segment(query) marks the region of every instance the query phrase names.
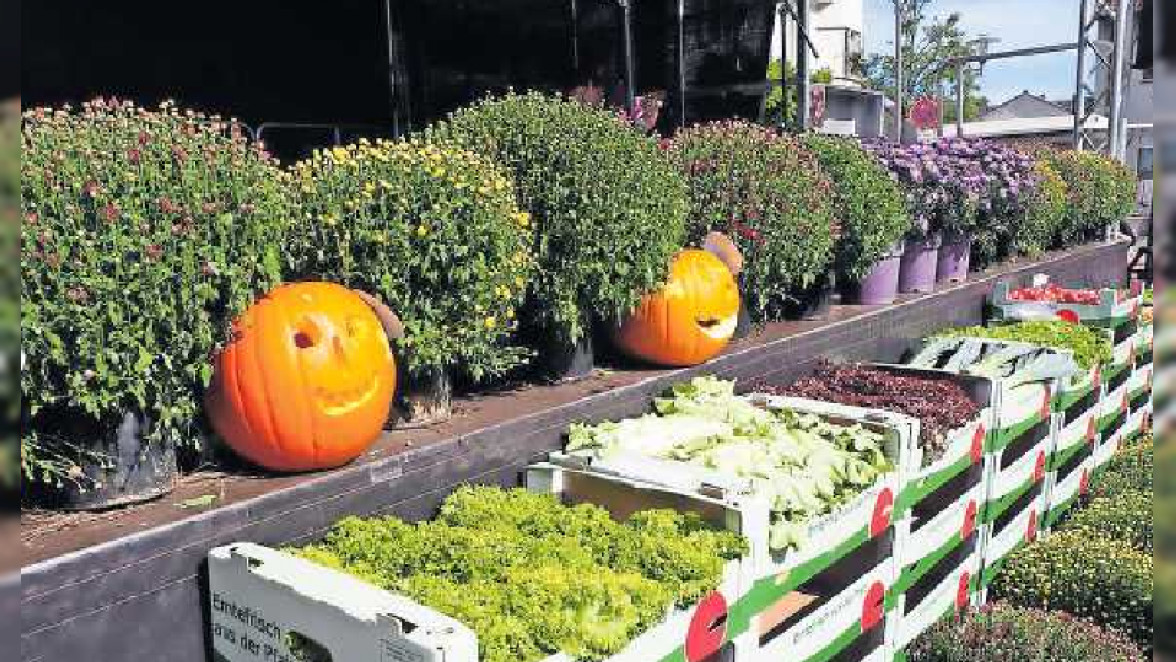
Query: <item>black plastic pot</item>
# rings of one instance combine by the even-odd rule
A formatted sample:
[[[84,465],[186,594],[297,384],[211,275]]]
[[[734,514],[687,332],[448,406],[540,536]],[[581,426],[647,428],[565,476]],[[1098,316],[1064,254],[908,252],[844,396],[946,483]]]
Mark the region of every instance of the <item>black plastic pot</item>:
[[[452,382],[447,371],[440,369],[428,370],[424,374],[414,375],[405,370],[406,361],[397,361],[398,371],[398,386],[391,414],[391,428],[408,429],[424,427],[446,421],[452,417]]]
[[[592,373],[596,364],[593,335],[586,335],[574,344],[549,338],[539,344],[539,353],[535,365],[538,377],[545,380],[561,382],[584,378]]]
[[[36,503],[57,509],[71,511],[103,510],[143,502],[164,496],[172,491],[178,474],[176,449],[173,443],[147,443],[144,438],[151,425],[149,420],[136,413],[125,413],[116,429],[104,429],[95,421],[72,411],[43,412],[38,416],[52,422],[52,426],[61,438],[74,440],[49,449],[76,462],[81,472],[72,480],[64,480],[61,485],[33,484],[30,495]]]
[[[828,319],[832,306],[834,287],[832,274],[826,274],[810,286],[793,294],[784,306],[784,314],[786,320],[824,320]]]

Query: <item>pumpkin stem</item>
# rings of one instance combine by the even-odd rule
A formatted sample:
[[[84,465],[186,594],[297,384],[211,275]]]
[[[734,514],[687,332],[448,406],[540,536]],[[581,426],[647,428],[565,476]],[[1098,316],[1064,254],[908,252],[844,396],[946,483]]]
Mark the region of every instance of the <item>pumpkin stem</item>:
[[[405,338],[405,329],[403,324],[397,315],[386,305],[378,298],[368,293],[358,290],[354,290],[359,297],[365,301],[372,309],[380,321],[385,333],[389,340],[395,340]]]

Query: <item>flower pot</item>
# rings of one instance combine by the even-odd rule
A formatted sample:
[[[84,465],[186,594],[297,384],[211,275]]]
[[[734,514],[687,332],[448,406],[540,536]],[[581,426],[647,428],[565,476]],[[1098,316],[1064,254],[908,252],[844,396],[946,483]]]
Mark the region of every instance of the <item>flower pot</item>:
[[[593,336],[586,334],[574,344],[549,338],[539,346],[539,355],[535,366],[541,379],[560,382],[580,379],[592,373],[595,367],[595,354]]]
[[[940,236],[936,233],[920,239],[908,239],[900,264],[899,283],[899,293],[928,293],[933,292],[935,288],[938,269],[938,259],[941,242]]]
[[[408,429],[419,428],[447,421],[452,417],[452,383],[448,372],[442,369],[430,369],[420,374],[409,374],[403,367],[406,361],[398,361],[398,386],[391,414],[392,418],[392,429]]]
[[[944,237],[943,241],[938,254],[937,281],[955,283],[965,281],[969,272],[973,242],[971,235],[959,234],[952,234]]]
[[[828,318],[832,305],[833,283],[832,275],[827,273],[808,287],[793,294],[786,303],[784,309],[785,320],[824,320]]]
[[[751,336],[754,330],[754,326],[750,313],[749,299],[746,295],[746,292],[742,277],[737,278],[739,287],[740,297],[740,305],[737,318],[737,324],[732,336],[732,341],[740,340]]]
[[[167,442],[148,442],[145,438],[152,422],[140,414],[128,412],[124,414],[116,429],[103,429],[99,423],[80,413],[66,410],[41,411],[38,417],[53,427],[52,435],[71,440],[67,443],[55,444],[49,450],[76,463],[78,467],[71,479],[62,480],[60,486],[37,483],[31,486],[33,501],[52,508],[69,511],[105,510],[155,499],[170,493],[174,487],[178,472],[175,444]]]
[[[878,260],[869,272],[860,281],[847,287],[845,294],[848,303],[860,305],[888,305],[894,303],[898,292],[901,263],[905,248],[905,242],[900,241]]]

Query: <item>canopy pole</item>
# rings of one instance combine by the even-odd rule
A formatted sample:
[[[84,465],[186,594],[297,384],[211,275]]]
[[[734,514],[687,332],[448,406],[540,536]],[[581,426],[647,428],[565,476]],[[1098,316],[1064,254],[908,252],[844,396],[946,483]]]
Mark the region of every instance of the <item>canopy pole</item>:
[[[636,0],[619,0],[623,10],[623,30],[625,78],[625,94],[626,106],[629,112],[633,112],[635,104],[635,79],[634,50],[632,26],[632,3]]]
[[[679,124],[682,128],[687,126],[686,93],[686,65],[685,22],[685,0],[678,0],[677,7],[677,25],[678,65],[677,70],[678,78]]]

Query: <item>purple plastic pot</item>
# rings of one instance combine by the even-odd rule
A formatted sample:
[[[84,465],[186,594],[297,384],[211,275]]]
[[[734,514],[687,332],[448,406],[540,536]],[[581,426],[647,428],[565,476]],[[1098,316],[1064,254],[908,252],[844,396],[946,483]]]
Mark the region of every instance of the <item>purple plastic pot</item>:
[[[860,305],[889,305],[895,301],[898,291],[901,258],[905,250],[905,243],[900,241],[887,254],[882,256],[867,275],[846,293],[850,299],[849,303]]]
[[[942,282],[950,282],[955,283],[965,281],[969,272],[972,243],[971,235],[946,235],[939,250],[937,273],[937,281]]]
[[[935,289],[939,258],[939,250],[942,242],[940,234],[936,233],[921,239],[908,239],[905,251],[901,260],[899,279],[899,292],[904,293],[930,293]]]

